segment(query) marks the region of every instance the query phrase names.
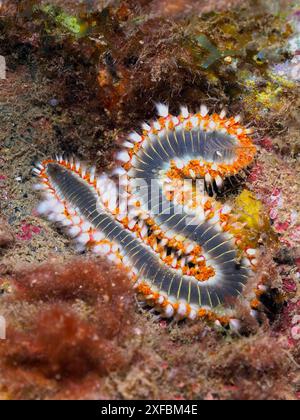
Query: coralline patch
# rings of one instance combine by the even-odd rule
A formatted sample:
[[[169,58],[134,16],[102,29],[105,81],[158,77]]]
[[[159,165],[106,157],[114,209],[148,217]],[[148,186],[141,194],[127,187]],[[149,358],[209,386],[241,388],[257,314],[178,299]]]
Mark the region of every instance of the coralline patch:
[[[49,220],[62,224],[82,249],[89,248],[97,255],[106,256],[110,261],[127,269],[139,297],[166,318],[185,319],[206,318],[217,323],[238,328],[239,322],[235,317],[234,303],[242,294],[257,265],[257,251],[248,241],[238,217],[231,210],[230,206],[224,206],[206,193],[221,189],[225,179],[240,175],[254,160],[256,149],[249,135],[252,131],[240,125],[240,117],[226,118],[226,113],[209,115],[207,107],[202,106],[199,113],[192,114],[184,107],[178,117],[170,115],[167,106],[158,104],[159,119],[149,124],[142,124],[142,134],[135,132],[130,135],[124,144],[124,149],[116,154],[116,166],[111,176],[103,174],[97,178],[94,167],[89,170],[77,160],[59,158],[42,162],[34,171],[42,181],[36,187],[44,192],[45,199],[38,208],[39,213],[47,216]],[[253,293],[253,298],[261,292],[262,284]],[[253,299],[254,307],[258,306],[257,299]]]

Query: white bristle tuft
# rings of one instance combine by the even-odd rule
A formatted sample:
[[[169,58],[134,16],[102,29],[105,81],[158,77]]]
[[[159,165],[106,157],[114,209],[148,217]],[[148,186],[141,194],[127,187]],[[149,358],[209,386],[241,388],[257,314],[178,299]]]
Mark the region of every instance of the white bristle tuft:
[[[86,245],[90,240],[90,235],[87,233],[83,233],[77,237],[76,240],[79,244]]]
[[[154,121],[153,124],[153,126],[156,131],[160,131],[162,127],[161,126],[159,122],[158,121]]]
[[[130,149],[134,148],[134,146],[131,142],[127,141],[126,140],[123,144],[123,147]]]
[[[221,188],[223,184],[223,178],[222,180],[221,176],[217,175],[216,179],[215,177],[216,184],[218,188]]]
[[[197,319],[197,311],[193,309],[192,308],[188,316],[189,319],[194,321],[195,320]]]
[[[99,255],[100,253],[101,255],[101,245],[97,245],[95,246],[94,246],[92,250],[93,250],[94,253]]]
[[[221,210],[221,213],[225,215],[228,214],[230,214],[232,210],[230,206],[226,205],[225,204]]]
[[[186,253],[189,254],[193,251],[195,247],[194,246],[193,244],[189,244],[186,249]]]
[[[184,119],[187,119],[188,118],[190,114],[189,115],[189,111],[187,107],[181,107],[181,114]]]
[[[159,116],[166,118],[169,114],[169,109],[167,105],[161,103],[157,103],[159,104],[156,104],[157,111]]]
[[[104,191],[106,192],[102,193],[102,201],[105,203],[107,203],[109,198],[109,194],[110,195],[108,191]]]
[[[59,216],[55,213],[50,213],[48,216],[48,220],[52,222],[56,222],[57,220],[57,216]]]
[[[169,240],[166,238],[165,238],[161,241],[160,245],[163,247],[164,247],[168,244]]]
[[[47,200],[40,203],[37,208],[37,212],[42,215],[45,214],[46,214],[53,210],[54,205],[55,207],[56,201],[52,200]]]
[[[249,259],[247,258],[243,258],[242,263],[246,266],[244,267],[250,268],[251,267],[251,263]]]
[[[253,309],[250,311],[250,315],[255,319],[259,318],[258,317],[258,311]]]
[[[105,190],[107,185],[108,179],[107,175],[103,175],[105,174],[102,175],[97,178],[97,180],[96,185],[97,189],[101,189],[101,191]]]
[[[182,317],[186,316],[187,310],[186,304],[182,303],[180,303],[178,307],[177,314],[181,316]]]
[[[237,332],[239,332],[241,328],[241,322],[237,319],[231,319],[229,324],[232,331]]]
[[[78,216],[76,215],[71,218],[72,220],[73,225],[80,225],[81,223],[81,218]]]
[[[226,110],[222,110],[220,114],[220,118],[223,119],[226,117]]]
[[[171,239],[173,239],[175,236],[175,232],[172,230],[168,230],[165,234],[166,238]]]
[[[100,244],[101,249],[101,253],[105,255],[109,254],[111,251],[111,246],[108,244],[102,244],[101,246]]]
[[[164,312],[164,316],[167,318],[171,318],[174,314],[174,309],[172,305],[170,304],[169,304],[165,307]]]
[[[101,232],[97,232],[99,231],[95,232],[94,232],[92,236],[92,237],[95,242],[99,242],[105,239],[105,235]]]
[[[128,136],[129,140],[134,141],[132,142],[138,143],[142,141],[142,135],[141,137],[138,133],[134,132],[132,133]]]
[[[93,167],[90,169],[90,182],[91,182],[93,183],[95,179],[96,169],[97,168]]]
[[[92,225],[88,222],[84,222],[81,227],[83,232],[87,232],[91,229]]]
[[[134,219],[132,220],[128,223],[128,228],[131,230],[133,230],[136,225],[137,221]]]
[[[222,329],[222,325],[219,320],[216,320],[214,323],[215,327],[218,329]]]
[[[194,128],[198,127],[199,123],[198,117],[194,116],[190,119],[192,125]]]
[[[213,216],[214,217],[210,219],[210,223],[213,224],[215,224],[219,222],[220,220],[219,215],[217,213]]]
[[[117,253],[119,249],[119,245],[117,243],[113,243],[112,246],[112,252],[116,253],[116,251]]]
[[[192,179],[195,179],[196,177],[196,172],[195,174],[194,170],[190,169],[189,172]]]
[[[172,121],[175,126],[177,126],[179,123],[179,119],[176,117],[172,117]]]
[[[126,174],[126,170],[125,169],[121,167],[118,167],[114,169],[112,173],[112,175],[122,176]]]
[[[183,169],[185,165],[183,161],[179,159],[174,159],[174,161],[178,169]]]
[[[73,238],[74,238],[80,234],[81,232],[81,228],[78,226],[72,226],[68,231],[69,235]]]
[[[117,207],[116,198],[114,197],[110,197],[110,198],[108,202],[108,207],[109,211],[114,212],[115,212]]]
[[[71,220],[65,217],[64,220],[61,221],[62,226],[67,227],[72,225],[72,224]]]
[[[67,208],[67,210],[70,215],[71,216],[75,216],[76,214],[76,210],[72,207],[68,205]]]
[[[206,173],[205,176],[205,180],[207,184],[210,184],[212,182],[212,178],[210,174],[208,173]]]
[[[150,132],[151,130],[151,126],[149,124],[145,123],[142,124],[142,129],[145,131]]]
[[[202,105],[200,109],[200,113],[202,117],[206,117],[207,116],[209,112],[208,108],[204,105]]]
[[[120,151],[122,152],[118,152],[116,156],[117,160],[122,161],[120,162],[128,163],[130,161],[130,157],[128,153],[124,151]]]
[[[109,254],[111,255],[107,255],[109,256],[107,257],[109,261],[115,264],[116,264],[116,265],[121,263],[121,260],[114,254]]]
[[[252,259],[251,262],[252,266],[257,267],[258,264],[258,260],[256,259]]]
[[[44,184],[36,184],[33,186],[33,190],[37,191],[41,191],[45,190],[44,191],[48,189],[48,186]]]
[[[141,233],[141,237],[144,238],[148,235],[148,228],[146,225],[142,228]]]
[[[157,300],[157,302],[160,306],[161,305],[163,304],[165,299],[164,298],[163,296],[159,296]]]
[[[250,256],[255,256],[257,254],[257,250],[255,249],[250,248],[248,249],[247,249],[246,253]]]
[[[64,205],[62,203],[58,202],[56,203],[55,204],[53,208],[53,212],[58,213],[63,213],[65,209]]]

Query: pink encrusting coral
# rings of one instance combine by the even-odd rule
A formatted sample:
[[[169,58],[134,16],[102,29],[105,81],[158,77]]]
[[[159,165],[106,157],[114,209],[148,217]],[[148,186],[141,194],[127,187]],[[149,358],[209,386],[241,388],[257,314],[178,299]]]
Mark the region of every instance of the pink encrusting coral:
[[[25,241],[30,241],[34,235],[38,235],[41,233],[42,229],[38,226],[34,226],[25,222],[23,222],[20,228],[20,232],[16,235],[18,240]]]

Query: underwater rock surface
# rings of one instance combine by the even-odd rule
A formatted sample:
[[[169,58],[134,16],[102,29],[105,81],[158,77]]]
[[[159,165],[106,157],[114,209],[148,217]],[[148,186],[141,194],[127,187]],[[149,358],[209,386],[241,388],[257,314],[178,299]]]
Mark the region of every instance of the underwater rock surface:
[[[253,0],[228,2],[176,0],[171,2],[151,0],[91,1],[88,6],[79,1],[4,1],[0,9],[0,54],[6,61],[6,79],[0,80],[0,212],[5,224],[0,223],[0,315],[5,317],[8,323],[7,340],[0,340],[0,399],[6,399],[134,399],[299,399],[300,234],[299,95],[299,2]],[[236,311],[244,326],[240,334],[222,328],[217,330],[205,322],[175,324],[158,318],[135,301],[128,279],[112,265],[89,254],[80,256],[60,230],[41,219],[36,212],[38,197],[32,188],[31,166],[54,154],[76,155],[80,159],[96,165],[99,172],[111,170],[114,155],[130,132],[153,117],[156,101],[171,105],[170,112],[177,115],[184,104],[196,113],[202,102],[213,112],[219,113],[225,107],[230,115],[242,114],[245,125],[254,128],[254,143],[258,150],[256,161],[243,182],[229,187],[221,201],[229,201],[232,208],[243,213],[244,228],[248,236],[260,249],[261,261],[255,282],[267,286],[254,297],[252,303],[259,305],[259,316],[255,320],[241,303]],[[247,292],[251,295],[255,285],[250,282]],[[100,357],[103,351],[108,355],[104,362]]]

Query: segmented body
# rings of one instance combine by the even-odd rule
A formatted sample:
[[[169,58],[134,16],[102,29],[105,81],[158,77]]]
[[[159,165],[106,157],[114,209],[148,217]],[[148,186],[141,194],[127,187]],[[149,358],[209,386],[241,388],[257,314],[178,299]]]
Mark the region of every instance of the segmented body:
[[[158,105],[160,118],[149,125],[144,123],[142,134],[133,133],[125,143],[125,149],[116,154],[117,164],[112,176],[103,175],[96,177],[94,169],[88,170],[78,162],[61,158],[44,162],[34,171],[41,177],[40,189],[44,190],[47,199],[39,206],[39,212],[68,227],[69,233],[81,245],[92,249],[96,254],[105,255],[113,262],[127,268],[132,277],[138,296],[154,307],[165,317],[186,318],[195,319],[204,316],[227,324],[233,316],[232,303],[242,292],[257,263],[255,250],[247,246],[247,242],[238,231],[238,222],[228,206],[223,206],[205,193],[204,183],[221,188],[224,178],[236,175],[253,161],[256,149],[248,135],[250,131],[240,126],[238,118],[227,119],[224,114],[209,116],[206,107],[201,107],[200,113],[191,115],[185,108],[179,117],[170,116],[167,107]]]

